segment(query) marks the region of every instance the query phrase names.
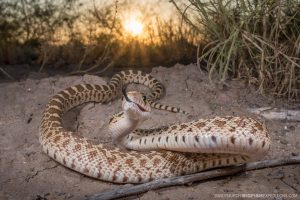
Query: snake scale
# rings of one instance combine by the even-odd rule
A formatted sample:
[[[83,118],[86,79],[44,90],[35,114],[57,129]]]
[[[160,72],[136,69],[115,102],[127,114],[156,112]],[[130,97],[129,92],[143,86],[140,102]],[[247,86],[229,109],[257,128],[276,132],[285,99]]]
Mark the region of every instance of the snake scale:
[[[51,98],[44,111],[39,132],[39,138],[44,152],[59,163],[78,172],[97,179],[118,183],[141,183],[161,178],[170,177],[194,173],[213,168],[244,163],[261,158],[267,153],[270,147],[270,139],[269,132],[263,124],[253,118],[243,117],[217,117],[209,119],[200,119],[184,123],[151,129],[137,129],[138,125],[150,115],[151,108],[166,110],[173,112],[185,112],[178,108],[162,105],[156,102],[164,92],[164,87],[160,82],[148,74],[138,71],[129,70],[117,73],[111,79],[107,85],[80,84],[70,87],[58,93]],[[63,126],[62,119],[66,112],[80,104],[92,102],[106,103],[116,99],[124,86],[131,83],[143,84],[151,89],[151,95],[145,96],[138,92],[123,92],[122,112],[113,116],[110,121],[110,129],[114,138],[120,143],[127,148],[140,151],[128,151],[115,147],[98,143],[84,137],[77,133],[66,130]]]

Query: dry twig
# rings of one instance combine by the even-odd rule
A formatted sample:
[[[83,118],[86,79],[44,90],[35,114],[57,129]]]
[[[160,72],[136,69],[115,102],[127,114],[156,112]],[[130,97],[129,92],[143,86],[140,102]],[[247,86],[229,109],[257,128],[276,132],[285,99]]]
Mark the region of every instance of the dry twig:
[[[1,72],[8,78],[12,80],[15,80],[13,77],[2,68],[0,66],[0,72]]]
[[[293,121],[295,122],[300,121],[300,110],[292,110],[276,108],[268,107],[263,107],[259,108],[249,108],[248,111],[252,113],[260,115],[269,120],[280,120]]]
[[[182,176],[162,179],[157,180],[143,184],[130,186],[126,186],[91,196],[86,199],[91,200],[101,200],[114,199],[132,195],[143,193],[152,190],[164,187],[176,186],[181,185],[187,184],[191,184],[194,182],[201,181],[214,178],[228,176],[247,171],[260,169],[279,166],[294,164],[300,164],[300,156],[295,156],[286,158],[279,159],[259,161],[237,166],[231,167],[222,168],[204,172]]]

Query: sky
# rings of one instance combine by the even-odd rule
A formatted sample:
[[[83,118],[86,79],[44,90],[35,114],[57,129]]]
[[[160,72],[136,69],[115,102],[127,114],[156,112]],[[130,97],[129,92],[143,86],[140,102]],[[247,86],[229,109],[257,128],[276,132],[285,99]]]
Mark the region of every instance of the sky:
[[[169,19],[172,15],[176,11],[174,7],[169,1],[170,0],[118,0],[119,13],[122,17],[126,18],[126,14],[129,12],[138,12],[142,13],[145,11],[148,13],[159,14],[161,18],[165,19]],[[81,0],[79,1],[83,3],[83,8],[92,8],[94,1],[96,5],[100,6],[112,4],[110,5],[115,6],[115,0],[107,0],[109,1],[101,0]],[[124,6],[121,5],[126,5],[126,9]]]
[[[119,1],[113,0],[106,1],[104,0],[78,0],[82,5],[81,9],[85,10],[93,9],[94,5],[98,8],[109,6],[115,8],[117,1],[117,18],[121,20],[126,31],[126,24],[131,24],[136,22],[129,21],[131,17],[138,21],[138,23],[142,24],[143,28],[142,33],[139,38],[149,37],[145,34],[143,34],[147,28],[147,24],[153,24],[153,25],[157,23],[157,19],[167,21],[170,19],[177,21],[179,15],[175,16],[177,13],[175,6],[167,0],[117,0]],[[135,32],[134,30],[130,32]]]

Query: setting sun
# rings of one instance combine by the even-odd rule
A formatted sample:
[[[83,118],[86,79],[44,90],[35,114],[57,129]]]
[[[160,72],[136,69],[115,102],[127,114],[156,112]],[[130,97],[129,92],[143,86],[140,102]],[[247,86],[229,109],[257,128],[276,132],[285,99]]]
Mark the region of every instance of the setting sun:
[[[143,30],[143,25],[140,21],[133,17],[130,17],[128,21],[125,21],[124,26],[124,27],[126,31],[134,36],[137,36],[141,34]]]

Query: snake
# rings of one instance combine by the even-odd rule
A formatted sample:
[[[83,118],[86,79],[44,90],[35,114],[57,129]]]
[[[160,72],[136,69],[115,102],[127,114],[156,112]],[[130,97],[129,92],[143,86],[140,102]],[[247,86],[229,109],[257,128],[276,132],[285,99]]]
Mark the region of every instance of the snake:
[[[163,178],[180,176],[199,172],[215,168],[237,165],[260,159],[267,154],[271,144],[269,132],[264,124],[254,118],[241,116],[217,116],[210,118],[202,118],[191,121],[153,128],[145,129],[139,128],[142,122],[150,118],[152,109],[157,109],[186,114],[182,109],[161,104],[157,101],[166,93],[163,84],[149,74],[134,70],[127,70],[114,74],[107,84],[99,85],[86,83],[69,87],[55,94],[46,105],[43,113],[39,130],[39,138],[43,151],[54,160],[64,166],[87,176],[104,181],[116,183],[143,183]],[[109,120],[109,129],[115,144],[106,144],[84,137],[78,132],[65,129],[63,125],[63,116],[71,109],[81,104],[89,102],[107,103],[116,99],[122,95],[122,111],[112,116]],[[138,91],[126,91],[127,84],[140,84],[149,88],[148,96]]]

